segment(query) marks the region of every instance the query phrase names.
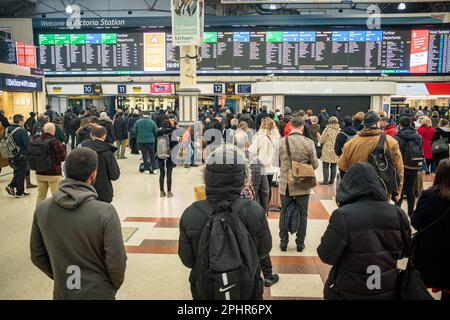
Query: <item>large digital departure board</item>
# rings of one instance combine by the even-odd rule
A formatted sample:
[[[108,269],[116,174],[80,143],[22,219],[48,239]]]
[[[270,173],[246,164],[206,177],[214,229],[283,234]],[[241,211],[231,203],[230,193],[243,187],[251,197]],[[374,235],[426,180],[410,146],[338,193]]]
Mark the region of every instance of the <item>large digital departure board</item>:
[[[391,74],[395,75],[416,74],[450,74],[450,27],[422,29],[346,30],[269,30],[209,31],[204,33],[204,43],[200,50],[202,60],[198,66],[198,74],[265,74],[269,73],[290,75],[307,74],[374,74]],[[40,52],[39,57],[40,68],[44,69],[47,75],[110,75],[175,74],[179,73],[179,48],[172,45],[172,35],[168,32],[161,31],[149,32],[133,32],[62,34],[38,34]]]

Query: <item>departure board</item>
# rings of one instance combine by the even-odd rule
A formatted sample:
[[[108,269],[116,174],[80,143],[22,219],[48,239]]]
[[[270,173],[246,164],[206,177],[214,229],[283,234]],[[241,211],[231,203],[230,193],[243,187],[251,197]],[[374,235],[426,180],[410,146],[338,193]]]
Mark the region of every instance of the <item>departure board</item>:
[[[427,28],[429,29],[397,28],[378,30],[270,30],[256,29],[252,30],[204,31],[203,44],[199,49],[201,60],[198,64],[198,74],[285,74],[289,75],[302,74],[374,74],[390,74],[394,75],[417,74],[450,74],[450,31],[448,27]],[[169,31],[153,31],[62,34],[38,34],[37,39],[40,50],[38,57],[40,68],[44,69],[47,75],[72,75],[175,74],[179,73],[180,63],[179,47],[172,45],[172,36]]]

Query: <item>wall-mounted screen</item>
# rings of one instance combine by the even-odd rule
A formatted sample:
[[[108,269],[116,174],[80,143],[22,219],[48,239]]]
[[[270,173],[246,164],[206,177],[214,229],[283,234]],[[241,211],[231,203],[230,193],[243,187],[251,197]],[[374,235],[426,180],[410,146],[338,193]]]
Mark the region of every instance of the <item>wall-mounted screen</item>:
[[[268,31],[257,29],[253,31],[208,31],[204,33],[204,45],[199,49],[202,59],[198,66],[198,74],[283,74],[288,75],[311,74],[335,74],[356,75],[367,74],[371,75],[384,74],[404,75],[409,74],[450,74],[450,27],[422,29],[346,30],[306,30],[294,31],[272,30]],[[179,47],[173,47],[171,33],[162,31],[135,32],[38,34],[37,39],[40,50],[39,59],[40,68],[44,69],[47,75],[116,75],[175,74],[179,73]]]

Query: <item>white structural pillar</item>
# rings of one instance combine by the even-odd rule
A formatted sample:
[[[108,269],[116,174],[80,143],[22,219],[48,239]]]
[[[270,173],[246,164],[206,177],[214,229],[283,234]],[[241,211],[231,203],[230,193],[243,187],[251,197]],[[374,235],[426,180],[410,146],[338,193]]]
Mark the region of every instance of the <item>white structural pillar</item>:
[[[179,122],[181,126],[188,126],[198,119],[198,98],[200,91],[197,86],[197,78],[196,74],[197,64],[197,50],[195,46],[180,46],[180,87],[177,92],[179,97]]]
[[[371,110],[378,112],[379,111],[385,111],[388,117],[390,115],[390,112],[391,96],[387,96],[375,95],[371,97]]]

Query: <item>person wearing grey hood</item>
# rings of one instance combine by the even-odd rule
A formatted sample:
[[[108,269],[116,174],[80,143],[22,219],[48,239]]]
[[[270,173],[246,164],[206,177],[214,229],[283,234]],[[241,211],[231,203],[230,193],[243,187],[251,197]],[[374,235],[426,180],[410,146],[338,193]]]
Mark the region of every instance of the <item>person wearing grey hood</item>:
[[[61,182],[58,191],[50,198],[39,204],[35,210],[30,241],[31,262],[54,281],[53,299],[58,300],[113,300],[124,280],[127,259],[122,237],[120,219],[114,207],[110,204],[98,201],[96,192],[92,185],[96,179],[98,163],[97,154],[93,150],[86,148],[79,148],[71,152],[67,158],[65,165],[66,179]]]

